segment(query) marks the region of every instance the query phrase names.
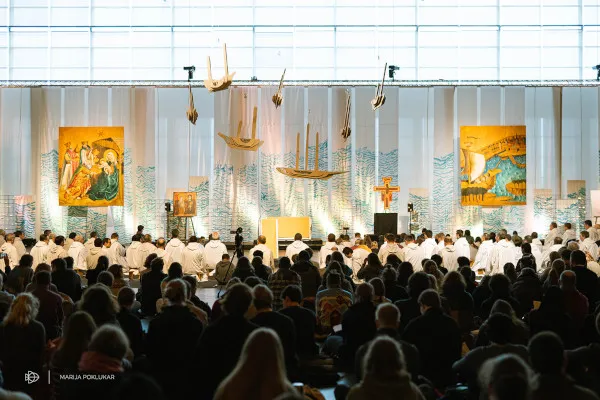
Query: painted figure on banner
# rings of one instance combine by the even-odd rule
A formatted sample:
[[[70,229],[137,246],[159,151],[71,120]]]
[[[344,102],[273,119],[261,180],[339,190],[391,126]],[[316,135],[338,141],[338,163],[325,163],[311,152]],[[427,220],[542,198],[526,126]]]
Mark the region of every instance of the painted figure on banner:
[[[526,126],[462,126],[460,130],[461,201],[462,205],[500,206],[507,205],[526,205]]]
[[[196,198],[197,192],[173,192],[173,203],[174,207],[173,214],[176,217],[192,217],[196,216],[197,212],[196,207]]]
[[[65,154],[61,156],[65,161],[61,174],[61,183],[59,189],[59,205],[66,206],[114,206],[123,205],[123,157],[124,131],[123,127],[61,127],[59,133],[59,143],[65,142]],[[67,164],[67,160],[73,160],[76,167],[70,179],[68,167],[72,167],[73,163]],[[70,143],[79,143],[74,150]]]

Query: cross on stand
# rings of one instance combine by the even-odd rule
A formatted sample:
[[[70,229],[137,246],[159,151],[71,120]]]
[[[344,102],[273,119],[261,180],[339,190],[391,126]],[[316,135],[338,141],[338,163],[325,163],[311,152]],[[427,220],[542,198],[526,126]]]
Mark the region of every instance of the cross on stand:
[[[392,182],[392,177],[382,177],[383,183],[384,181],[384,186],[375,186],[374,189],[375,192],[381,192],[381,198],[384,204],[384,210],[389,210],[389,206],[392,200],[392,196],[394,192],[400,192],[400,186],[390,186],[391,180]]]

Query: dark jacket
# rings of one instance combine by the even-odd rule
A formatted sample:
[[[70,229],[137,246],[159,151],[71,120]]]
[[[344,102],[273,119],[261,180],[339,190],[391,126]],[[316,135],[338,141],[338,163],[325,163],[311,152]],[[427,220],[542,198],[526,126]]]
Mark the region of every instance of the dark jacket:
[[[87,285],[90,286],[96,283],[97,283],[97,279],[99,274],[102,272],[108,270],[106,269],[102,269],[97,267],[92,269],[87,270],[86,275]]]
[[[598,396],[590,390],[577,385],[575,383],[571,378],[564,374],[541,374],[536,377],[533,386],[533,393],[532,400],[561,400],[565,399],[572,400],[598,400]]]
[[[295,272],[300,276],[302,289],[302,294],[304,298],[315,297],[319,287],[322,283],[320,272],[313,264],[307,261],[299,261],[291,267],[291,270]]]
[[[527,346],[529,341],[530,335],[529,327],[522,321],[513,319],[513,326],[511,332],[510,344]],[[486,321],[480,326],[475,345],[477,347],[486,346],[490,344],[488,335],[489,327]]]
[[[243,283],[246,278],[247,278],[251,276],[256,276],[255,269],[251,266],[247,268],[236,267],[234,271],[233,270],[232,278],[239,278]]]
[[[399,285],[394,281],[388,281],[384,282],[385,286],[385,296],[392,302],[394,302],[405,299],[408,299],[409,297],[408,293],[405,288]]]
[[[509,295],[507,296],[500,296],[492,295],[482,303],[479,315],[482,319],[487,319],[494,304],[499,299],[507,301],[511,306],[518,317],[521,317],[524,313],[520,304],[515,298]]]
[[[407,325],[414,319],[421,315],[420,306],[418,303],[417,298],[411,297],[410,298],[403,300],[398,301],[394,303],[400,311],[401,318],[399,331],[403,332]]]
[[[374,303],[370,302],[362,302],[353,304],[343,315],[342,322],[342,335],[344,340],[341,348],[340,353],[342,363],[347,370],[353,370],[355,354],[359,347],[366,343],[374,338],[376,333],[375,316],[375,309]]]
[[[46,332],[46,340],[52,340],[61,337],[63,320],[62,297],[56,293],[49,290],[48,286],[39,286],[31,293],[39,299],[40,305],[38,314],[36,319],[43,324]]]
[[[52,272],[52,281],[56,286],[59,292],[65,294],[69,296],[74,303],[80,300],[82,292],[81,279],[77,273],[72,270],[68,269],[63,271],[58,271]]]
[[[315,342],[316,316],[315,312],[306,308],[297,306],[280,309],[280,313],[292,319],[296,329],[296,353],[301,358],[310,357],[318,354],[318,347]]]
[[[288,374],[297,369],[296,344],[296,328],[294,322],[290,317],[275,311],[268,311],[264,312],[260,312],[250,321],[253,323],[261,327],[269,328],[275,331],[280,339],[283,349]]]
[[[11,293],[16,295],[17,294],[24,292],[26,287],[32,280],[34,273],[33,269],[30,267],[22,267],[18,266],[13,268],[9,274],[7,280],[5,284],[6,289]]]
[[[216,388],[234,368],[240,356],[244,343],[253,330],[257,330],[258,326],[246,320],[243,316],[231,315],[224,315],[204,329],[196,348],[195,361],[196,376],[202,376],[202,384],[197,387],[198,393],[196,398],[203,399],[212,399]]]
[[[473,290],[472,295],[474,302],[474,309],[475,315],[480,315],[482,306],[484,301],[488,299],[491,295],[491,291],[488,286],[483,286],[479,285]]]
[[[193,366],[196,361],[192,350],[198,341],[203,330],[203,325],[186,306],[175,306],[171,305],[163,308],[161,312],[150,322],[146,342],[146,353],[151,364],[152,375],[162,387],[168,398],[189,398],[195,389],[194,384]]]
[[[263,264],[255,266],[255,275],[266,283],[268,283],[268,281],[273,271],[270,267]]]
[[[364,280],[366,282],[370,281],[372,278],[379,277],[383,269],[377,265],[372,266],[372,265],[367,264],[363,266],[362,266],[360,270],[357,272],[357,278],[360,279]]]
[[[163,280],[168,276],[161,271],[150,270],[142,275],[140,288],[141,294],[140,300],[141,304],[141,310],[145,315],[153,316],[156,312],[156,301],[162,297],[161,284]]]
[[[557,334],[563,341],[565,348],[570,349],[574,347],[576,341],[574,328],[572,320],[565,311],[555,310],[545,310],[541,308],[537,310],[532,310],[529,314],[525,316],[525,320],[529,326],[531,336],[543,331],[551,331]]]
[[[131,349],[136,357],[140,356],[143,352],[143,347],[144,333],[142,327],[141,321],[134,313],[122,307],[117,316],[116,316],[120,326],[129,339]]]
[[[519,259],[515,268],[517,272],[522,270],[524,268],[530,268],[534,270],[535,272],[537,269],[536,260],[532,253],[528,253],[530,254],[523,254],[521,259]]]
[[[439,309],[430,309],[410,322],[402,335],[402,339],[415,345],[419,351],[422,363],[421,368],[421,374],[432,381],[437,388],[444,388],[456,380],[452,370],[453,363],[461,357],[461,346],[462,342],[460,330],[456,322],[450,317],[446,315]]]
[[[443,289],[443,298],[451,316],[452,316],[459,325],[461,332],[466,333],[470,332],[473,328],[474,303],[471,294],[465,291],[462,286],[456,285],[446,285]]]
[[[542,301],[543,292],[542,283],[538,278],[534,270],[527,268],[522,271],[515,282],[512,286],[512,294],[519,303],[523,312],[527,312],[533,309],[533,301]]]
[[[567,360],[567,373],[575,379],[578,384],[593,390],[596,394],[600,396],[600,343],[593,343],[589,345],[565,352]]]
[[[571,268],[576,275],[576,285],[578,290],[582,293],[588,298],[589,304],[595,304],[598,299],[598,276],[594,272],[590,270],[585,266],[576,266]]]

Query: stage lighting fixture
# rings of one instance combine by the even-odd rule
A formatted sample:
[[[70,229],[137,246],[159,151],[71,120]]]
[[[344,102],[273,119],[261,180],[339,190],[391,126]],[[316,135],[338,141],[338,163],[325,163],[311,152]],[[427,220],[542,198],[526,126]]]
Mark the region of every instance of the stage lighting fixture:
[[[188,81],[190,81],[194,78],[193,77],[195,70],[195,66],[190,66],[184,67],[182,68],[188,72]]]
[[[412,213],[414,208],[413,207],[413,203],[408,203],[407,211],[410,213]]]
[[[597,81],[600,81],[600,64],[595,66],[594,65],[593,69],[598,71],[597,74]]]
[[[393,65],[389,65],[388,69],[389,77],[389,78],[393,80],[395,76],[395,72],[399,70],[400,68],[400,67]]]
[[[169,202],[165,202],[165,210],[167,213],[171,212],[171,203]]]

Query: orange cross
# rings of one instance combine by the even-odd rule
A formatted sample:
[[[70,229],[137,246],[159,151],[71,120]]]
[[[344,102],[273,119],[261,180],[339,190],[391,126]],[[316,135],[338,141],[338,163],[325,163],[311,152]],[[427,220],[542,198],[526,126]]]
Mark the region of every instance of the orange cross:
[[[391,180],[392,182],[392,177],[382,177],[383,183],[384,181],[384,186],[375,186],[373,191],[381,192],[381,198],[384,204],[384,209],[388,211],[390,203],[392,200],[392,196],[393,192],[400,192],[400,186],[390,186]]]

